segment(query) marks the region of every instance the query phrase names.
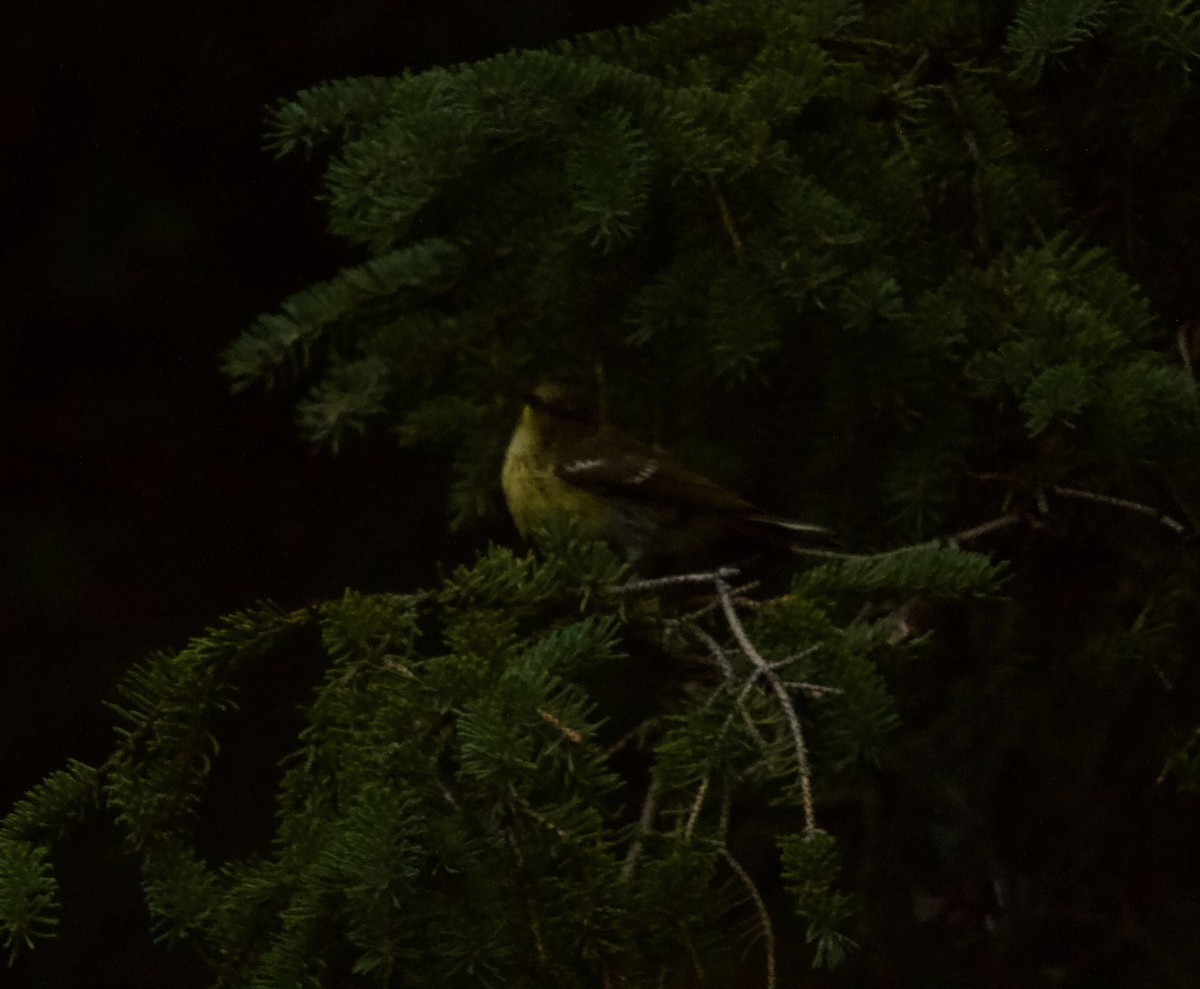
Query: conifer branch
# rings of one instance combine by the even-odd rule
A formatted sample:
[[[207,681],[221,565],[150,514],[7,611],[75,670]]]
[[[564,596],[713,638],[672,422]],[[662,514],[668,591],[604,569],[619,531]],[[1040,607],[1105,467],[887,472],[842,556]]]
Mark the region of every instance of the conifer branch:
[[[1153,519],[1178,535],[1187,534],[1187,526],[1165,513],[1151,506],[1128,499],[1087,490],[1055,485],[1048,489],[1055,494],[1070,499],[1088,501],[1121,509],[1139,514]]]
[[[757,668],[770,685],[776,696],[787,721],[794,747],[799,775],[803,810],[805,821],[805,832],[810,834],[816,831],[816,826],[810,767],[807,747],[800,722],[790,696],[779,675],[758,651],[751,641],[737,613],[729,586],[722,577],[717,577],[713,583],[721,602],[724,614],[731,631],[743,652]]]
[[[686,620],[688,629],[706,646],[715,663],[722,671],[727,681],[733,679],[734,675],[733,667],[719,642],[709,633],[697,624],[694,619],[680,620],[680,625]]]
[[[962,140],[967,150],[972,163],[971,176],[972,210],[974,217],[976,247],[982,255],[988,250],[988,227],[985,221],[985,209],[982,182],[983,163],[978,139],[949,83],[937,87],[943,94],[960,129]]]
[[[760,674],[758,668],[744,681],[735,698],[735,708],[741,716],[750,736],[765,754],[768,748],[768,742],[763,738],[745,705],[746,698],[758,680]],[[707,647],[724,673],[727,683],[733,681],[734,671],[721,646],[711,634],[695,623],[689,623],[689,628]],[[722,737],[732,720],[731,711],[722,726],[721,732]],[[707,703],[712,703],[720,691],[712,695]]]
[[[507,841],[512,850],[518,870],[518,880],[522,886],[523,897],[539,963],[544,968],[548,961],[548,954],[542,933],[540,918],[532,893],[527,887],[526,880],[528,870],[525,855],[521,847],[520,839],[514,828],[507,828],[506,833]]]
[[[1170,355],[1150,299],[1173,299],[1179,274],[1154,253],[1154,238],[1181,228],[1156,188],[1183,174],[1161,134],[1187,134],[1199,18],[1191,0],[1158,0],[1140,9],[1108,0],[1020,0],[1004,51],[998,23],[964,37],[961,17],[918,26],[919,11],[867,20],[878,39],[839,35],[861,12],[854,0],[806,5],[802,16],[777,0],[711,0],[658,26],[399,78],[347,80],[302,94],[273,117],[274,146],[325,152],[330,227],[369,255],[344,272],[285,300],[226,351],[225,370],[238,388],[304,373],[310,397],[299,405],[308,435],[334,446],[382,420],[405,438],[455,445],[452,501],[460,519],[485,508],[494,489],[499,425],[519,384],[579,364],[609,369],[627,421],[689,434],[725,414],[748,413],[712,433],[711,463],[780,463],[777,490],[842,491],[851,542],[854,521],[893,512],[914,533],[945,532],[945,518],[978,519],[963,475],[1001,452],[1010,464],[1003,505],[967,529],[883,554],[850,554],[805,548],[788,594],[759,604],[734,585],[735,568],[625,582],[624,566],[595,543],[566,539],[548,560],[493,550],[431,592],[429,612],[406,597],[348,595],[290,618],[263,611],[136,668],[120,691],[114,754],[94,769],[75,763],[47,779],[0,826],[0,941],[15,947],[51,934],[58,905],[48,839],[100,803],[141,860],[147,909],[164,937],[189,940],[220,963],[219,984],[296,985],[317,981],[330,967],[377,980],[453,986],[469,977],[514,985],[683,982],[724,956],[728,908],[764,933],[767,985],[783,977],[764,878],[735,860],[728,832],[734,791],[783,786],[788,808],[802,804],[804,833],[781,837],[781,880],[796,898],[817,966],[837,965],[852,943],[842,932],[855,895],[838,893],[836,841],[817,829],[806,734],[821,730],[820,766],[834,771],[879,759],[912,695],[911,677],[886,683],[874,653],[909,655],[916,604],[934,596],[981,599],[1021,571],[999,627],[975,608],[946,646],[928,636],[930,652],[982,645],[988,663],[939,666],[956,680],[915,686],[938,713],[889,761],[900,785],[950,779],[947,806],[1006,762],[986,749],[1008,737],[970,723],[981,681],[1006,688],[986,702],[1055,710],[1057,681],[1010,675],[1045,645],[1079,669],[1100,668],[1105,683],[1149,667],[1187,713],[1187,678],[1176,674],[1195,635],[1187,572],[1154,539],[1117,547],[1135,566],[1123,579],[1091,581],[1078,618],[1046,642],[1026,632],[1045,614],[1045,571],[1023,540],[998,539],[1004,562],[958,548],[1062,517],[1119,510],[1097,534],[1109,552],[1131,513],[1188,537],[1193,523],[1147,503],[1039,481],[1045,463],[1070,464],[1072,478],[1109,477],[1135,462],[1167,491],[1187,482],[1187,453],[1197,444],[1195,320],[1179,327]],[[253,863],[210,863],[190,846],[222,712],[234,708],[240,673],[263,650],[275,648],[289,622],[318,624],[326,676],[281,783],[274,853]],[[1090,769],[1097,723],[1105,730],[1163,722],[1145,697],[1088,690],[1076,732],[1032,733],[1023,765]],[[666,652],[707,661],[714,671],[666,712],[653,698],[612,697],[599,666],[627,649],[630,662]],[[623,595],[677,591],[686,615],[654,619],[662,643],[620,634]],[[740,407],[735,392],[753,380],[773,389],[782,428],[756,434],[757,413]],[[1052,61],[1094,86],[1095,99],[1054,105],[1064,90],[1032,85]],[[929,739],[970,731],[961,765],[917,765]],[[1029,916],[1051,918],[1062,900],[1054,875],[1029,877]],[[1097,135],[1094,158],[1106,179],[1065,185],[1055,162],[1074,160]],[[640,791],[611,756],[626,746],[655,751],[650,781]],[[1200,779],[1199,734],[1169,763],[1187,788]],[[1150,763],[1124,734],[1118,798]],[[1120,619],[1131,572],[1147,603],[1131,628]],[[861,875],[904,849],[863,842]],[[626,717],[640,722],[605,751],[596,738]],[[1191,929],[1194,911],[1168,903],[1169,930]],[[970,849],[947,849],[949,869],[972,870]],[[868,938],[891,920],[874,903],[864,925]],[[1044,828],[1045,860],[1072,861]],[[728,397],[688,407],[718,378]],[[1109,783],[1115,766],[1096,754],[1095,778]],[[761,435],[762,449],[736,450],[737,437]],[[1121,863],[1104,898],[1131,875]],[[1073,127],[1045,123],[1070,108]],[[430,950],[428,931],[455,931]],[[1092,503],[1069,513],[1057,498]]]
[[[766,956],[766,988],[773,989],[776,985],[776,939],[769,912],[759,890],[748,873],[727,848],[722,847],[722,856],[742,883],[754,905],[763,939]]]
[[[655,591],[692,584],[709,584],[718,579],[732,578],[740,572],[736,567],[722,567],[714,571],[687,573],[656,578],[632,580],[609,588],[613,594],[642,593]]]
[[[840,688],[815,684],[805,681],[798,681],[784,680],[782,684],[790,690],[798,690],[805,693],[814,698],[818,698],[841,694],[845,692]]]
[[[946,538],[944,544],[952,548],[958,548],[960,543],[972,541],[981,537],[1006,528],[1022,520],[1022,515],[1016,511],[1007,513],[954,534]]]
[[[684,841],[691,841],[695,826],[698,820],[709,788],[711,778],[707,773],[703,778],[693,801],[684,829]]]

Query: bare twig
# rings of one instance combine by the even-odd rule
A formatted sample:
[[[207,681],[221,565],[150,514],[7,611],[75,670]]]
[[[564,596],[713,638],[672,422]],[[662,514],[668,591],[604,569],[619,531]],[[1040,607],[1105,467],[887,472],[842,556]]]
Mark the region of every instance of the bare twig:
[[[643,803],[636,835],[631,843],[621,870],[621,879],[626,882],[631,878],[638,859],[643,848],[644,837],[651,832],[657,809],[657,781],[651,778]]]
[[[946,544],[952,548],[958,549],[958,543],[971,541],[991,533],[1006,528],[1021,521],[1022,515],[1017,512],[1009,512],[1003,515],[954,534],[945,540]]]
[[[790,680],[782,681],[788,688],[802,691],[812,697],[818,698],[824,696],[843,693],[841,688],[830,687],[812,683],[807,681]],[[772,670],[781,670],[794,663],[811,655],[819,649],[819,645],[814,645],[795,654],[767,663]]]
[[[691,633],[703,643],[713,658],[715,663],[722,671],[727,680],[731,680],[734,676],[734,670],[720,643],[707,631],[693,622],[688,622],[687,626]]]
[[[631,742],[639,739],[644,743],[645,737],[650,727],[658,719],[650,718],[640,723],[619,738],[605,752],[606,758],[610,758],[622,750]]]
[[[920,549],[942,546],[958,549],[960,543],[972,541],[990,533],[1006,528],[1026,519],[1025,515],[1016,511],[1009,511],[997,517],[950,535],[926,540],[920,542],[875,553],[854,553],[831,550],[804,550],[804,555],[836,560],[840,559],[855,560],[870,559],[907,553]]]
[[[767,742],[762,736],[745,706],[745,700],[759,676],[756,669],[753,674],[747,678],[735,698],[735,707],[741,715],[751,736],[759,747],[765,753],[768,746]],[[734,671],[722,647],[712,635],[698,625],[690,624],[690,628],[693,634],[706,645],[725,675],[727,683],[734,678]],[[732,718],[732,711],[722,726],[719,738],[723,737]],[[719,691],[711,697],[707,703],[711,703],[718,695]]]
[[[736,642],[754,668],[735,694],[735,707],[757,745],[765,752],[771,745],[762,735],[745,705],[745,699],[760,677],[767,682],[784,714],[796,761],[806,833],[814,833],[816,828],[810,764],[802,727],[791,696],[778,671],[810,654],[815,646],[798,654],[771,662],[766,660],[751,641],[737,612],[736,590],[727,582],[740,572],[735,568],[725,567],[710,572],[675,575],[658,579],[632,581],[612,588],[613,593],[638,593],[691,584],[710,583],[716,591],[717,603]],[[697,623],[697,619],[714,608],[711,604],[694,615],[670,620],[668,627],[674,634],[686,629],[702,644],[729,684],[736,677],[733,666],[718,640]],[[655,794],[651,791],[643,808],[643,826],[630,847],[622,873],[627,878],[631,873],[642,846],[642,836],[653,817]],[[699,820],[711,781],[705,776],[691,806],[684,830],[685,837],[691,837]],[[816,698],[836,691],[803,681],[793,681],[790,685]],[[721,730],[722,734],[727,730],[735,712],[730,711]],[[709,701],[720,695],[720,690]]]
[[[530,928],[534,941],[539,962],[544,966],[548,957],[542,934],[537,906],[524,881],[526,866],[525,856],[515,829],[508,829],[507,838],[518,867],[518,882],[522,884]]]
[[[574,744],[580,744],[583,740],[580,732],[563,723],[552,713],[544,709],[539,708],[537,712],[542,718],[554,727],[565,737]]]
[[[722,848],[722,856],[745,887],[758,915],[759,923],[763,938],[766,956],[766,986],[770,989],[776,987],[776,958],[775,935],[767,907],[756,885],[744,868],[727,849]]]
[[[778,660],[770,661],[768,665],[775,670],[781,669],[813,654],[819,649],[819,645],[813,645],[801,651]]]
[[[1086,490],[1056,485],[1048,489],[1053,493],[1065,498],[1088,501],[1126,510],[1152,518],[1180,536],[1188,531],[1187,526],[1170,516],[1151,506],[1132,500]]]
[[[789,690],[798,690],[807,694],[812,697],[817,698],[832,695],[840,694],[844,692],[841,688],[832,687],[815,684],[804,681],[796,681],[786,680],[782,682]]]
[[[975,234],[978,248],[982,251],[986,251],[988,247],[987,227],[983,219],[984,214],[983,201],[983,161],[978,141],[949,83],[935,87],[942,92],[960,129],[960,135],[972,162],[971,186],[976,229]]]
[[[1176,335],[1176,344],[1185,368],[1189,376],[1194,378],[1195,376],[1191,355],[1190,327],[1186,324],[1181,324]]]
[[[736,611],[729,586],[722,578],[718,577],[713,582],[720,599],[726,620],[735,639],[746,656],[755,665],[774,691],[786,718],[792,737],[798,767],[806,834],[814,833],[816,828],[811,779],[811,772],[806,745],[798,716],[789,694],[778,674],[758,651],[749,638]]]
[[[733,218],[727,202],[714,178],[710,178],[710,187],[715,197],[723,226],[732,243],[735,255],[740,258],[744,252],[743,244],[735,226]]]
[[[739,572],[737,568],[723,567],[714,571],[672,575],[659,578],[634,580],[608,588],[614,594],[641,593],[690,584],[710,584],[715,580],[735,577]]]
[[[707,774],[703,779],[695,797],[684,830],[684,841],[690,841],[703,806],[704,801],[710,784],[710,778]]]
[[[717,832],[718,838],[721,842],[725,842],[728,832],[728,828],[732,804],[732,790],[727,786],[722,793],[722,800]]]

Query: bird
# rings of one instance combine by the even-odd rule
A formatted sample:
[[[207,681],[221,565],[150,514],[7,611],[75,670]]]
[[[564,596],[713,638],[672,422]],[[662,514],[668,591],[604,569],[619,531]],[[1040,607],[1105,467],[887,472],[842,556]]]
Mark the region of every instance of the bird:
[[[679,464],[665,452],[600,421],[566,384],[546,381],[527,396],[504,457],[500,481],[511,516],[520,534],[526,538],[556,515],[572,516],[583,535],[609,543],[639,573],[663,573],[680,566],[734,563],[736,555],[774,546],[799,550],[810,544],[829,544],[832,530],[765,511],[706,477]]]

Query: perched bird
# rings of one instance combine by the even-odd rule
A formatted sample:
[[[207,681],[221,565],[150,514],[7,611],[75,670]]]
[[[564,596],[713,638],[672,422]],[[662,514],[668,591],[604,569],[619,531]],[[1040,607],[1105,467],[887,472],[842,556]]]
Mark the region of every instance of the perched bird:
[[[828,541],[829,530],[821,526],[794,521],[763,510],[699,474],[685,468],[659,450],[600,423],[585,407],[575,402],[569,389],[559,383],[541,384],[527,400],[509,444],[501,474],[502,487],[514,522],[523,537],[556,513],[575,517],[584,533],[614,545],[640,572],[661,572],[670,567],[712,563],[733,563],[770,545],[792,547]]]

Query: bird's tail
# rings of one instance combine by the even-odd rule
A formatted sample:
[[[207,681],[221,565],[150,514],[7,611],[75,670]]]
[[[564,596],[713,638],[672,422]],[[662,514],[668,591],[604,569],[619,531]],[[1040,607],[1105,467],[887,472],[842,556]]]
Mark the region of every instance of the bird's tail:
[[[799,534],[810,534],[816,536],[832,536],[832,530],[827,527],[816,524],[806,523],[791,519],[766,513],[758,513],[746,516],[746,520],[752,522]]]
[[[830,528],[818,524],[808,523],[768,513],[756,513],[745,517],[745,521],[764,527],[773,533],[773,540],[785,543],[794,552],[802,552],[816,548],[831,548],[840,545],[834,533]]]

